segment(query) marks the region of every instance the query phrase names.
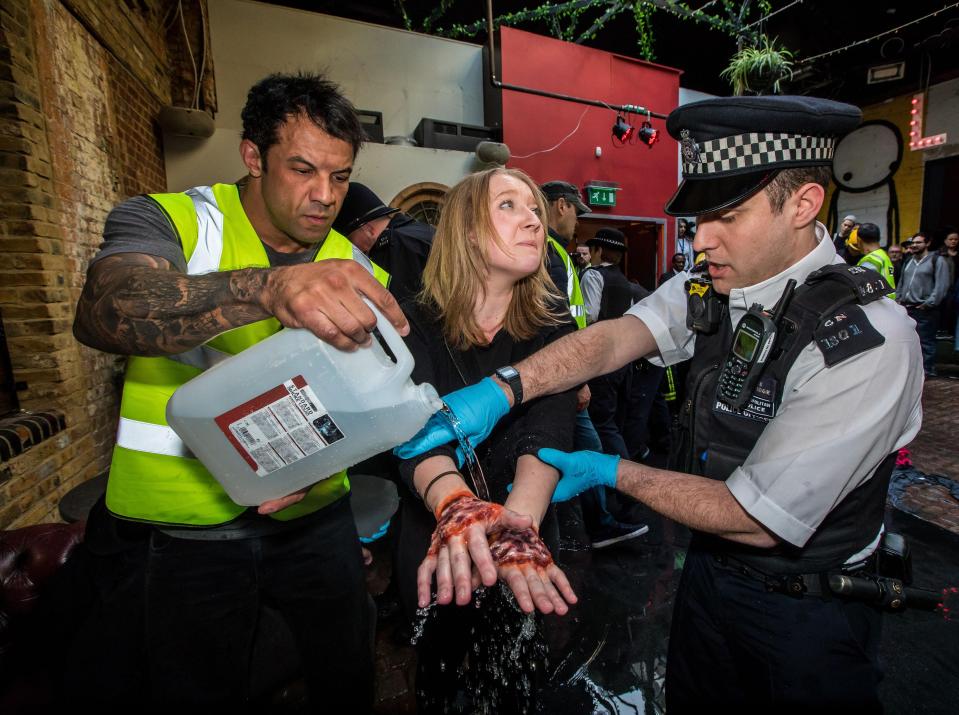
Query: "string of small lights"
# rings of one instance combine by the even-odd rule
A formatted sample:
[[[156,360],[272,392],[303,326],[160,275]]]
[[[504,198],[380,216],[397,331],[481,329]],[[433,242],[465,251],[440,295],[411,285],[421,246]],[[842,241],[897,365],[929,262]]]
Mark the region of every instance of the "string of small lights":
[[[845,46],[809,57],[798,61],[797,64],[801,65],[810,63],[818,59],[831,56],[878,39],[895,33],[905,28],[952,9],[959,7],[959,2],[955,2],[950,5],[945,6],[933,12],[892,29],[880,33],[872,37],[856,41]]]
[[[805,0],[792,0],[794,1],[785,6],[769,13],[755,21],[748,24],[743,27],[743,31],[747,30],[768,20],[778,14],[787,10],[796,5],[802,4]]]

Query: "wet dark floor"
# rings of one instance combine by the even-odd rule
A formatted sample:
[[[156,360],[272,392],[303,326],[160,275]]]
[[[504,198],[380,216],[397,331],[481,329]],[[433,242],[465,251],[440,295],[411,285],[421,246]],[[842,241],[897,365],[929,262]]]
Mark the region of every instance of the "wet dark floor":
[[[664,713],[663,685],[670,616],[688,539],[688,531],[656,516],[643,515],[653,528],[648,536],[598,551],[581,548],[576,535],[576,513],[569,511],[561,515],[567,537],[558,558],[580,596],[580,603],[564,618],[547,618],[546,630],[551,649],[550,684],[542,698],[540,712],[561,715],[591,713]],[[959,623],[940,612],[909,611],[885,617],[881,659],[886,674],[880,691],[887,713],[956,713],[959,690]],[[937,589],[959,585],[959,537],[895,509],[888,509],[886,527],[905,536],[913,552],[914,586]],[[953,607],[959,620],[959,596],[950,596],[945,605]]]

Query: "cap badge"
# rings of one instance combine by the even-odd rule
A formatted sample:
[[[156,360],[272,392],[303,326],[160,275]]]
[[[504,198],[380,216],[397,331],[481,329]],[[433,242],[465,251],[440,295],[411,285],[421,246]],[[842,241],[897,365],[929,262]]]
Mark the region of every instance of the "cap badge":
[[[685,129],[680,131],[681,143],[681,149],[683,157],[685,163],[700,163],[702,160],[699,145],[690,135],[689,130]]]

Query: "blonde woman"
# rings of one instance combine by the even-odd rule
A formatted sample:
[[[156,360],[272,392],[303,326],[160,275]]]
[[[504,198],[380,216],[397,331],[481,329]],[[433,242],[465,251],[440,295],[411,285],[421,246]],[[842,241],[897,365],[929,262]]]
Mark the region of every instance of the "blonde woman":
[[[419,649],[418,693],[422,712],[447,709],[456,697],[456,673],[468,648],[472,647],[471,668],[477,659],[476,625],[489,603],[489,596],[481,608],[457,608],[470,602],[473,589],[481,583],[491,587],[498,579],[509,587],[522,611],[564,614],[576,598],[563,572],[556,566],[543,539],[556,544],[559,535],[548,507],[559,474],[534,456],[540,447],[569,448],[572,444],[576,403],[575,390],[521,405],[502,420],[476,451],[483,477],[473,480],[456,444],[446,445],[401,463],[401,475],[418,499],[404,499],[396,574],[403,598],[410,607],[415,592],[418,607],[429,604],[434,577],[440,614],[427,623]],[[545,268],[544,201],[535,183],[520,170],[494,169],[468,176],[449,191],[423,278],[424,290],[415,302],[404,305],[412,329],[406,341],[415,359],[414,380],[431,382],[441,395],[486,379],[492,391],[503,388],[489,379],[496,369],[513,364],[575,328]],[[499,703],[501,710],[521,707],[516,700]]]

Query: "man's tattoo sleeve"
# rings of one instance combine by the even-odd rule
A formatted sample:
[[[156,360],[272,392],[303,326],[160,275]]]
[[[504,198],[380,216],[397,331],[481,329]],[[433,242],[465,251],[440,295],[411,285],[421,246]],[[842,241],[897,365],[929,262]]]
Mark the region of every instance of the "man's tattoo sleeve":
[[[198,345],[225,331],[270,317],[257,301],[269,274],[269,269],[250,269],[191,276],[175,271],[167,260],[145,254],[125,253],[106,257],[92,265],[78,305],[73,334],[80,342],[102,351],[128,355],[155,356],[181,353]]]

